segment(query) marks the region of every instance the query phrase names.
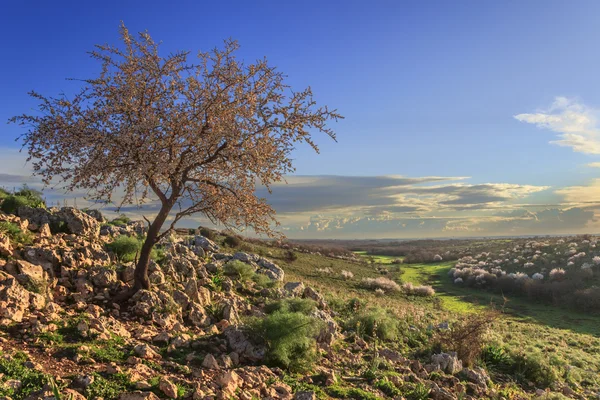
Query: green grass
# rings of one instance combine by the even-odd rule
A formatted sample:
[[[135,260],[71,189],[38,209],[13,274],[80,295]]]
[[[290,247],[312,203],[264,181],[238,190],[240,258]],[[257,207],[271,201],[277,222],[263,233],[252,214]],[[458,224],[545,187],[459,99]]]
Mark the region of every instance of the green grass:
[[[381,266],[357,262],[352,262],[298,252],[298,259],[294,261],[285,261],[283,250],[254,245],[252,250],[271,251],[274,260],[286,271],[286,281],[302,281],[328,295],[330,299],[360,299],[365,305],[386,307],[400,314],[412,313],[420,316],[415,318],[437,322],[454,319],[462,315],[493,306],[504,311],[503,315],[495,324],[488,338],[489,342],[515,352],[525,352],[538,360],[540,364],[550,366],[563,381],[600,388],[600,332],[600,319],[566,309],[533,302],[526,298],[515,296],[504,296],[490,292],[456,285],[447,276],[454,263],[385,265],[389,272],[385,276],[400,283],[409,282],[420,285],[431,285],[437,292],[432,298],[410,298],[401,293],[391,293],[381,297],[360,287],[361,278],[382,276],[377,271]],[[354,275],[353,279],[344,281],[339,274],[342,270],[351,271]],[[327,267],[334,272],[322,274],[316,271]],[[418,398],[423,394],[418,390],[409,397]]]
[[[374,263],[383,264],[394,264],[395,259],[396,260],[403,260],[404,257],[400,256],[375,255],[370,255],[365,251],[354,251],[353,253],[358,255],[365,259],[365,261],[371,261],[371,259]]]
[[[45,383],[47,383],[50,376],[29,367],[24,364],[28,360],[25,354],[17,352],[8,357],[0,353],[0,396],[6,396],[16,400],[21,400],[36,391],[41,390]],[[17,390],[8,389],[4,387],[3,382],[10,379],[20,380],[22,386]]]
[[[496,294],[485,290],[476,289],[454,284],[448,277],[448,272],[453,266],[452,261],[438,264],[419,264],[403,265],[401,278],[403,282],[412,282],[418,284],[425,284],[433,286],[436,291],[436,296],[441,302],[445,309],[452,312],[467,313],[492,305],[499,309],[503,308],[505,313],[512,316],[514,320],[530,323],[537,323],[560,329],[565,329],[584,334],[600,335],[600,318],[577,312],[564,308],[550,306],[546,304],[533,302],[521,296]]]

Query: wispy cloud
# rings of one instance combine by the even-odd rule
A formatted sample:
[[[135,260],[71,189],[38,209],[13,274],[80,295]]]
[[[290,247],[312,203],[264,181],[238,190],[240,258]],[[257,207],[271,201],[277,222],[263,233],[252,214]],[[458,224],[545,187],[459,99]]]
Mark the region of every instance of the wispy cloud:
[[[520,121],[533,124],[540,128],[547,129],[558,133],[558,140],[551,141],[551,143],[566,147],[571,147],[574,151],[589,154],[600,154],[600,129],[598,125],[598,117],[600,114],[600,110],[589,107],[574,99],[563,97],[556,97],[550,108],[542,109],[534,113],[526,113],[515,115],[514,118]]]

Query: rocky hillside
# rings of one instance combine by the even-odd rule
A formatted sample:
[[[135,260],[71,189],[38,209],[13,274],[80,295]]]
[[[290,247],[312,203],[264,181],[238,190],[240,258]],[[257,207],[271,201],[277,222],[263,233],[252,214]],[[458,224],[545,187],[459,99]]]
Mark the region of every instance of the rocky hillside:
[[[371,399],[388,398],[427,399],[530,398],[549,395],[551,389],[580,398],[566,388],[550,387],[545,390],[531,386],[526,392],[511,382],[493,381],[482,367],[465,367],[456,354],[434,350],[417,358],[410,348],[426,342],[448,328],[447,324],[425,328],[411,324],[401,336],[389,326],[390,315],[364,312],[359,301],[331,307],[322,294],[300,282],[286,281],[285,271],[268,257],[232,250],[202,236],[173,236],[159,244],[150,267],[151,291],[141,290],[125,304],[117,304],[114,298],[132,285],[136,245],[145,232],[143,222],[107,223],[99,212],[86,212],[71,208],[53,209],[20,207],[15,215],[0,212],[0,396],[16,400],[44,398],[126,400],[165,398],[222,399],[300,399],[333,398]]]

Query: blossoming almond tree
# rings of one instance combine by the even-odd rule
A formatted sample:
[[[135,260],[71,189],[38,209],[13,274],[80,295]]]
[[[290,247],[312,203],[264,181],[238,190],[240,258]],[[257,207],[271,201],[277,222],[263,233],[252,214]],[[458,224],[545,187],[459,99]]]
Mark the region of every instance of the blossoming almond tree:
[[[98,78],[84,80],[81,91],[72,97],[47,97],[35,92],[29,93],[40,102],[38,114],[16,116],[10,120],[28,127],[22,138],[35,172],[47,184],[60,180],[68,190],[86,190],[91,200],[116,202],[120,205],[145,203],[149,198],[158,199],[160,207],[149,227],[135,270],[135,283],[130,293],[149,288],[148,269],[151,250],[184,217],[199,213],[217,222],[236,227],[252,227],[256,232],[273,235],[274,211],[263,198],[258,198],[255,193],[257,184],[269,187],[294,169],[290,155],[296,143],[305,142],[318,152],[310,133],[320,131],[336,139],[327,122],[341,118],[337,111],[315,105],[310,88],[294,93],[284,81],[285,76],[262,59],[246,66],[234,56],[239,44],[226,40],[224,48],[199,53],[196,62],[189,61],[190,52],[179,52],[164,56],[159,55],[159,46],[146,32],[133,36],[122,23],[120,31],[123,46],[98,45],[90,55],[102,65]]]

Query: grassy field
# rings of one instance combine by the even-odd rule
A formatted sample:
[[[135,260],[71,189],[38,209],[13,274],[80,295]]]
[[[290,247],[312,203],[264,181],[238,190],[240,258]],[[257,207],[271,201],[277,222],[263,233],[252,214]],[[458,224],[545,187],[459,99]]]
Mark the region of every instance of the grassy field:
[[[399,256],[374,255],[370,255],[365,251],[356,251],[353,253],[359,255],[367,261],[372,261],[373,263],[384,264],[394,264],[394,261],[403,259],[403,257]]]
[[[450,262],[436,264],[414,264],[402,266],[402,281],[431,285],[436,289],[437,295],[446,310],[454,312],[471,312],[479,308],[493,306],[500,309],[517,321],[538,323],[560,329],[567,329],[579,333],[595,335],[600,335],[600,318],[558,307],[553,307],[546,304],[536,303],[534,299],[528,299],[518,296],[505,296],[487,291],[474,289],[454,284],[448,278],[448,272],[454,264]]]
[[[600,387],[600,318],[538,303],[525,298],[504,296],[488,292],[454,285],[448,277],[448,270],[454,266],[452,262],[428,264],[370,264],[366,262],[352,262],[310,254],[300,253],[295,261],[286,261],[283,250],[254,245],[253,250],[273,257],[286,271],[286,281],[302,281],[320,290],[331,299],[345,299],[358,298],[364,300],[370,305],[382,306],[396,311],[400,315],[411,315],[416,322],[433,323],[457,319],[462,315],[490,307],[503,310],[502,316],[495,324],[489,338],[490,342],[516,352],[526,353],[528,357],[535,357],[558,370],[565,381],[584,382],[589,385]],[[428,298],[408,296],[400,292],[377,296],[374,292],[362,288],[360,283],[363,278],[381,276],[382,266],[387,272],[386,276],[400,283],[408,282],[430,285],[436,290],[435,296]],[[341,270],[352,272],[355,276],[351,279],[342,279]],[[324,269],[332,272],[318,272]]]

